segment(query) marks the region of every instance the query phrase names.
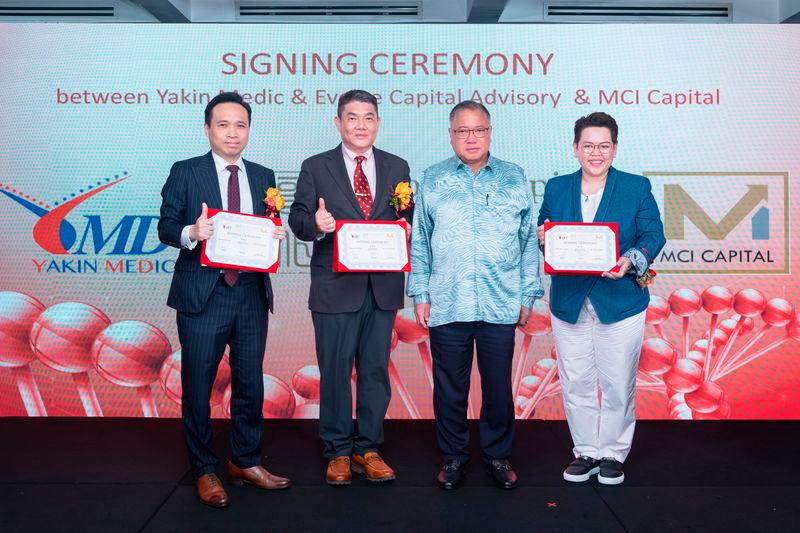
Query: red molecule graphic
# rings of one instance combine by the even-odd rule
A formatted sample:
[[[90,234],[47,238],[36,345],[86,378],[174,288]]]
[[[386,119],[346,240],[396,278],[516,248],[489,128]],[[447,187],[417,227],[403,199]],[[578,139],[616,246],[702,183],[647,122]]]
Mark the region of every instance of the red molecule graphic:
[[[691,407],[693,411],[705,413],[710,413],[718,408],[725,398],[725,394],[722,388],[717,384],[711,381],[704,381],[697,390],[685,394],[686,403]]]
[[[150,384],[158,379],[160,367],[172,350],[168,339],[161,330],[150,324],[138,321],[122,321],[109,326],[98,335],[93,345],[92,356],[95,368],[101,377],[120,386],[136,388],[139,396],[144,417],[158,417],[157,407],[153,401]]]
[[[320,394],[320,373],[319,368],[315,365],[309,365],[303,367],[296,371],[292,377],[292,387],[298,395],[305,399],[318,399]]]
[[[47,308],[34,322],[31,329],[30,340],[33,350],[41,362],[57,371],[71,373],[87,416],[102,416],[102,410],[89,378],[88,371],[93,366],[91,352],[95,338],[111,323],[108,317],[98,309],[90,305],[77,302],[62,302]]]
[[[36,358],[29,343],[29,333],[34,322],[46,307],[35,298],[26,294],[16,292],[0,291],[0,367],[10,367],[28,416],[47,416],[47,412],[37,384],[29,365]]]
[[[677,352],[674,346],[666,340],[656,337],[651,337],[644,341],[641,352],[639,362],[639,370],[647,374],[656,375],[664,374],[672,367],[677,357]]]
[[[766,299],[760,291],[754,289],[746,288],[737,292],[734,299],[733,308],[736,313],[742,316],[749,317],[757,316],[762,313],[766,305]]]
[[[664,375],[664,382],[670,389],[684,393],[689,393],[698,389],[701,385],[703,381],[703,367],[697,362],[688,358],[684,358],[676,361],[672,369]]]
[[[668,300],[672,313],[681,317],[689,317],[697,313],[701,307],[702,303],[700,295],[693,290],[686,288],[675,290],[670,296]]]

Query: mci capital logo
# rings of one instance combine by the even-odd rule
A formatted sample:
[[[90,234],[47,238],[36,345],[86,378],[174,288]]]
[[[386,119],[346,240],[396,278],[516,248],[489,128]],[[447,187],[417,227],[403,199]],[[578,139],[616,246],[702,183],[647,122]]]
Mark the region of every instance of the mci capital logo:
[[[654,195],[661,211],[667,243],[655,262],[659,272],[678,274],[789,274],[790,256],[789,202],[788,172],[644,172],[651,182]]]

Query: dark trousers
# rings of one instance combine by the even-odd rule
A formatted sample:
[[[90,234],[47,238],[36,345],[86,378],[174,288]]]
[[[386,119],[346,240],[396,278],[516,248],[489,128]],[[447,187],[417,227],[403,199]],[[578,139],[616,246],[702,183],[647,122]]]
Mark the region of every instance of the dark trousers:
[[[240,468],[248,468],[262,463],[260,446],[263,430],[262,406],[264,393],[262,364],[265,350],[268,321],[267,305],[261,280],[254,274],[241,274],[236,284],[231,288],[220,278],[203,310],[198,313],[177,313],[177,328],[181,344],[182,420],[190,460],[195,477],[214,472],[219,462],[214,452],[209,403],[213,384],[226,345],[230,346],[229,358],[232,378],[231,417],[231,461]]]
[[[482,405],[480,415],[480,442],[484,461],[510,458],[515,428],[511,373],[515,333],[515,324],[494,324],[483,322],[458,322],[430,328],[430,338],[434,375],[434,407],[438,444],[445,460],[468,461],[469,431],[467,425],[467,407],[474,347],[477,347],[477,357],[482,389]]]
[[[383,310],[377,307],[371,288],[368,288],[364,302],[359,311],[348,313],[326,313],[312,312],[315,335],[317,358],[321,377],[320,394],[319,432],[324,445],[324,456],[329,459],[349,455],[354,451],[359,454],[377,450],[383,442],[383,422],[391,397],[391,387],[388,374],[388,365],[391,343],[391,336],[396,310]],[[351,379],[354,361],[357,375],[356,417],[358,425],[358,435],[353,434]]]

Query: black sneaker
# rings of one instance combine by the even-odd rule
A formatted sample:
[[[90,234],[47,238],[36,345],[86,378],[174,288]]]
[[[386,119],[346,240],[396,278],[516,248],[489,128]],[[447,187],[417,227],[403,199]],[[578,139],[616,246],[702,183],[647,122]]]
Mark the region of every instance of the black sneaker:
[[[566,481],[575,482],[584,482],[589,480],[591,476],[599,472],[600,471],[599,460],[585,456],[580,456],[570,463],[563,473],[563,477]]]
[[[602,458],[599,467],[600,471],[597,478],[598,482],[605,485],[616,485],[621,484],[624,480],[624,474],[622,468],[622,463],[612,458]]]
[[[437,476],[437,483],[442,490],[454,490],[459,486],[463,478],[466,468],[466,464],[456,460],[449,460],[445,462]]]

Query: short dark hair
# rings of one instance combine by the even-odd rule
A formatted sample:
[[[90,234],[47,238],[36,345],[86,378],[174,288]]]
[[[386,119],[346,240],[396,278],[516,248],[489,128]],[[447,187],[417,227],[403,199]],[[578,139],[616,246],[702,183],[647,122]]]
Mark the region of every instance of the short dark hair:
[[[355,89],[346,92],[339,97],[337,108],[337,116],[341,118],[344,107],[349,103],[354,101],[358,102],[369,103],[374,107],[376,115],[378,115],[378,103],[377,99],[373,94],[363,90]]]
[[[450,112],[449,117],[451,123],[455,116],[459,111],[465,110],[482,111],[491,121],[491,116],[488,110],[482,103],[472,100],[465,100],[455,105]]]
[[[210,126],[212,116],[213,108],[218,105],[224,103],[236,103],[244,107],[247,112],[248,118],[248,125],[251,121],[251,117],[252,113],[251,106],[243,100],[243,99],[237,92],[222,92],[210,100],[205,109],[205,124]]]
[[[618,141],[618,126],[614,118],[603,112],[595,112],[580,118],[575,122],[574,129],[574,144],[577,144],[580,140],[583,129],[590,127],[601,127],[608,128],[611,133],[612,142],[616,145]]]

